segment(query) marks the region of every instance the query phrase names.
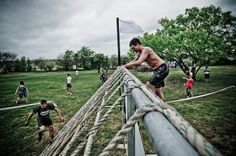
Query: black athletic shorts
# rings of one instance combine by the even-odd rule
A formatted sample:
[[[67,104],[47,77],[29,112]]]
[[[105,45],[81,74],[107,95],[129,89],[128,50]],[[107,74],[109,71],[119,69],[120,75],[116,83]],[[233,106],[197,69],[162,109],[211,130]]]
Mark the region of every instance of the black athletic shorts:
[[[164,80],[169,73],[169,69],[167,64],[165,63],[161,65],[153,71],[153,75],[152,76],[149,80],[150,84],[151,84],[157,88],[164,87],[165,85]]]
[[[40,127],[44,125],[44,126],[48,126],[53,125],[52,121],[49,117],[49,119],[39,119],[38,117],[38,126]]]
[[[210,78],[210,74],[205,74],[205,78]]]
[[[71,88],[71,84],[67,84],[67,87]]]

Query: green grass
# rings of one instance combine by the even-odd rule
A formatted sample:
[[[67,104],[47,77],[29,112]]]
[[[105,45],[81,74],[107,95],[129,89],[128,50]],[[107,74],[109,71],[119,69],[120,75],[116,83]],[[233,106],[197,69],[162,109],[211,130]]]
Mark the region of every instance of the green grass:
[[[10,73],[6,75],[1,75],[0,78],[1,91],[0,92],[0,99],[1,107],[15,106],[16,95],[14,95],[17,86],[20,80],[24,80],[25,84],[28,88],[29,92],[29,103],[33,103],[38,102],[42,99],[45,99],[53,101],[57,104],[62,114],[65,119],[65,123],[69,120],[96,91],[101,85],[98,74],[94,71],[84,71],[80,72],[80,76],[79,80],[73,80],[73,96],[68,96],[67,94],[65,80],[66,72],[52,72],[44,73],[46,72],[18,73]],[[46,145],[48,142],[48,137],[44,137],[43,144],[41,145],[36,144],[37,132],[37,126],[36,117],[33,117],[29,126],[27,127],[24,126],[27,116],[33,107],[27,107],[29,108],[16,109],[5,111],[0,111],[0,130],[1,134],[0,145],[1,154],[6,155],[38,155]],[[57,130],[63,127],[63,124],[59,122],[58,118],[56,117],[56,113],[50,112]],[[19,103],[21,105],[25,104],[24,100]],[[72,77],[74,77],[74,73],[71,73]]]
[[[14,95],[17,86],[20,80],[24,80],[29,90],[29,103],[33,103],[38,102],[42,99],[52,100],[56,103],[65,119],[65,123],[60,123],[54,112],[50,112],[52,117],[57,131],[72,117],[93,94],[101,85],[97,71],[81,71],[79,80],[73,80],[73,95],[68,97],[65,82],[66,72],[43,72],[21,73],[11,73],[4,75],[0,75],[0,107],[4,107],[15,106],[16,95]],[[225,155],[232,155],[236,153],[235,149],[236,145],[236,97],[236,89],[235,88],[217,94],[189,101],[176,103],[172,104],[184,117],[188,121],[216,147]],[[37,132],[37,126],[36,117],[34,116],[29,126],[25,128],[24,124],[26,120],[27,114],[33,107],[19,109],[0,111],[0,145],[1,155],[38,155],[43,149],[49,141],[47,132],[43,138],[42,145],[36,144]],[[236,66],[219,66],[215,67],[211,67],[211,83],[205,83],[202,69],[198,74],[198,81],[196,82],[192,91],[195,96],[218,90],[231,85],[236,85]],[[108,121],[102,126],[94,140],[92,151],[93,155],[97,155],[107,144],[121,126],[121,114],[119,109],[115,109],[113,115],[109,117]],[[183,86],[184,80],[180,78],[184,76],[180,70],[172,68],[166,82],[166,86],[163,90],[166,100],[169,101],[185,97],[185,91]],[[146,82],[152,73],[135,73],[141,81]],[[148,153],[152,153],[152,148],[149,144],[145,142],[145,148]],[[75,76],[75,72],[71,73],[73,79]],[[26,104],[22,100],[19,105]],[[122,151],[116,155],[123,155]],[[143,140],[148,140],[146,135]]]
[[[236,87],[216,94],[189,101],[175,103],[169,104],[175,107],[178,112],[196,129],[209,141],[218,149],[225,155],[234,155],[236,152],[236,100]],[[214,67],[211,67],[211,83],[205,83],[204,79],[204,75],[202,70],[200,70],[197,76],[197,80],[192,90],[194,96],[204,94],[218,90],[232,85],[236,85],[236,66],[218,66]],[[171,101],[177,99],[186,98],[185,90],[183,85],[186,80],[180,79],[185,75],[178,69],[171,69],[170,73],[166,81],[166,86],[163,90],[164,96],[165,94],[166,101]],[[140,78],[143,82],[147,81],[151,74],[152,73],[135,73],[136,76]]]

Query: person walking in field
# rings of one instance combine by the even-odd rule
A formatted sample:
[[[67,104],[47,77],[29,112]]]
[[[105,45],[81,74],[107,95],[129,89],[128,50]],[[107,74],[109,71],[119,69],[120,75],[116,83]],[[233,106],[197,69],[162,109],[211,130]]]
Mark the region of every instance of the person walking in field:
[[[101,70],[100,81],[101,79],[102,83],[105,83],[108,78],[107,76],[107,72],[103,69]]]
[[[153,72],[153,74],[151,78],[146,82],[146,86],[152,90],[158,96],[163,100],[164,100],[164,96],[161,90],[161,88],[165,86],[165,84],[164,80],[167,76],[169,73],[169,68],[167,64],[167,63],[158,56],[150,47],[146,47],[142,46],[141,42],[138,38],[134,38],[130,41],[130,45],[129,43],[130,48],[134,50],[134,51],[137,55],[137,58],[134,60],[122,66],[125,68],[129,68],[136,67],[140,65],[144,62],[146,62]]]
[[[66,81],[67,85],[66,83],[67,87],[68,95],[72,95],[72,78],[68,72],[67,74]]]
[[[76,79],[79,79],[79,72],[77,68],[75,72]]]
[[[204,69],[205,82],[210,82],[210,68],[206,65]]]
[[[27,98],[28,94],[28,90],[26,86],[24,85],[24,81],[20,81],[18,86],[17,87],[16,91],[15,92],[16,95],[18,92],[18,97],[16,101],[16,104],[18,104],[19,100],[22,100],[20,99],[25,98],[25,102],[28,103],[28,99]]]
[[[60,113],[59,110],[55,104],[51,103],[49,103],[45,100],[41,100],[40,105],[34,108],[31,113],[29,113],[26,125],[24,126],[28,126],[33,115],[37,113],[38,115],[37,122],[38,120],[38,127],[39,127],[37,143],[40,143],[41,140],[46,126],[49,128],[49,135],[52,141],[54,137],[54,126],[51,118],[50,117],[50,110],[54,110],[57,114],[61,122],[64,122],[64,119]]]
[[[185,81],[184,85],[186,89],[187,98],[190,97],[194,96],[193,95],[191,90],[193,86],[194,82],[194,81],[191,76],[186,76],[188,77],[184,77],[182,78],[186,80],[186,83]]]

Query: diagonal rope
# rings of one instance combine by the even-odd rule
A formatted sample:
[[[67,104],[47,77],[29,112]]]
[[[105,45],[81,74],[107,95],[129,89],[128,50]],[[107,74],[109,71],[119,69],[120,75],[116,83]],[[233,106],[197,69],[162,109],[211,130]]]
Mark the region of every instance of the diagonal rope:
[[[163,110],[158,106],[154,105],[153,107],[147,107],[145,106],[138,109],[135,112],[129,119],[125,125],[119,130],[115,136],[103,150],[102,153],[99,154],[99,156],[106,156],[110,155],[110,154],[114,149],[117,146],[118,142],[122,140],[124,138],[121,136],[125,136],[127,135],[129,131],[131,131],[134,124],[139,120],[147,113],[152,111],[156,111],[163,112]]]
[[[63,150],[60,155],[64,156],[64,154],[65,156],[71,147],[73,143],[76,139],[77,138],[79,137],[80,133],[79,133],[81,125],[82,124],[78,125],[78,130],[77,128],[72,138]],[[84,119],[88,119],[86,118],[89,117],[91,115],[91,111],[90,110],[89,114],[86,115],[86,117],[84,117]],[[120,88],[122,84],[121,85],[116,88]],[[100,107],[98,111],[102,108]]]
[[[86,137],[86,138],[91,135],[96,135],[97,132],[100,126],[107,118],[112,112],[113,108],[115,108],[115,106],[119,104],[123,99],[124,101],[125,95],[126,97],[128,92],[129,93],[133,88],[137,88],[139,86],[135,85],[130,87],[126,90],[127,91],[122,93],[122,94],[109,109],[102,117],[90,130],[90,131]],[[87,138],[85,141],[81,143],[71,155],[72,156],[74,156],[78,154],[84,146],[86,144],[87,140]]]
[[[75,143],[76,138],[77,138],[82,134],[80,133],[79,132],[84,123],[83,122],[86,122],[86,119],[93,113],[96,108],[97,107],[93,107],[96,105],[90,105],[90,108],[92,108],[92,110],[88,110],[87,113],[80,117],[84,120],[81,121],[77,127],[74,132],[69,133],[68,135],[72,136],[70,140],[68,139],[63,139],[59,146],[61,148],[56,149],[55,153],[54,151],[53,154],[53,155],[57,155],[63,147],[66,143],[66,145],[62,151],[60,155],[65,155],[71,147],[73,143],[74,141]],[[112,84],[111,86],[115,85],[114,84],[114,81],[112,81],[108,84],[104,84],[107,85]],[[119,79],[119,75],[120,77],[121,75],[119,72],[118,76],[114,77],[117,79]],[[100,95],[98,99],[100,99],[103,97],[101,96]],[[111,90],[110,88],[109,93]]]
[[[89,155],[91,151],[92,143],[94,137],[98,131],[99,127],[107,118],[112,112],[112,109],[124,99],[128,92],[137,87],[141,89],[142,91],[153,103],[141,108],[137,110],[134,114],[116,135],[110,142],[100,155],[108,155],[113,151],[117,144],[117,142],[123,138],[122,136],[126,135],[132,128],[133,125],[147,113],[151,111],[156,111],[160,112],[169,120],[171,124],[175,126],[178,131],[189,141],[192,146],[196,148],[201,155],[221,155],[221,153],[214,148],[207,140],[186,121],[184,119],[173,107],[164,102],[158,98],[139,81],[136,77],[129,73],[126,69],[122,68],[118,68],[112,75],[103,85],[96,93],[96,96],[93,95],[85,105],[76,114],[77,118],[73,119],[74,121],[67,125],[63,132],[66,133],[71,133],[68,139],[66,134],[59,135],[60,140],[64,141],[64,143],[59,142],[55,143],[53,148],[48,148],[41,153],[41,155],[58,155],[58,153],[63,156],[67,154],[63,152],[65,149],[65,144],[69,142],[63,139],[69,140],[76,132],[80,133],[81,130],[76,131],[76,127],[81,124],[86,120],[90,113],[94,111],[95,107],[102,98],[104,99],[109,94],[104,94],[105,90],[112,91],[124,75],[128,75],[130,78],[125,79],[122,83],[122,85],[125,80],[126,85],[130,81],[134,81],[136,85],[131,86],[124,92],[122,94],[110,108],[102,117],[97,123],[95,122],[93,127],[89,131],[83,141],[79,144],[71,155],[77,155],[84,147],[87,143],[88,148],[89,149],[85,148],[84,155]],[[114,94],[114,92],[117,92],[121,85],[119,85],[112,94],[108,97],[106,101],[109,101]],[[98,109],[99,112],[101,110],[102,106],[101,105]],[[82,116],[88,116],[82,120],[81,120]],[[45,151],[50,151],[47,154],[43,153]],[[64,148],[62,152],[60,154],[61,148]],[[69,126],[74,128],[68,128]],[[90,138],[90,140],[87,139]]]
[[[111,76],[96,92],[83,106],[71,119],[59,132],[56,136],[52,144],[48,145],[43,151],[40,155],[52,155],[57,149],[62,150],[60,149],[64,147],[64,144],[60,144],[64,141],[65,143],[71,138],[74,131],[78,124],[79,123],[81,123],[82,118],[86,112],[90,111],[97,103],[101,98],[104,93],[105,89],[106,90],[110,83],[112,83],[114,78],[120,77],[121,73],[117,69]]]

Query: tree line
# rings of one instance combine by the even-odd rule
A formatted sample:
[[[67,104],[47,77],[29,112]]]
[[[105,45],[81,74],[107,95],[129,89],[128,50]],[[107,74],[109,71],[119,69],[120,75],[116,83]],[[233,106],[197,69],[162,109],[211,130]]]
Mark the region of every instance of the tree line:
[[[19,72],[30,71],[35,71],[39,69],[39,70],[43,71],[62,70],[71,71],[69,70],[82,69],[86,70],[97,69],[99,72],[101,68],[116,68],[118,65],[118,56],[113,54],[110,58],[102,53],[97,53],[88,47],[83,46],[79,51],[75,52],[71,50],[66,51],[55,59],[50,59],[40,58],[32,60],[29,59],[24,56],[20,58],[16,58],[17,54],[9,52],[0,52],[0,69],[2,73],[5,73],[13,71]],[[128,62],[128,56],[123,55],[125,56],[121,56],[122,63],[124,64]]]

